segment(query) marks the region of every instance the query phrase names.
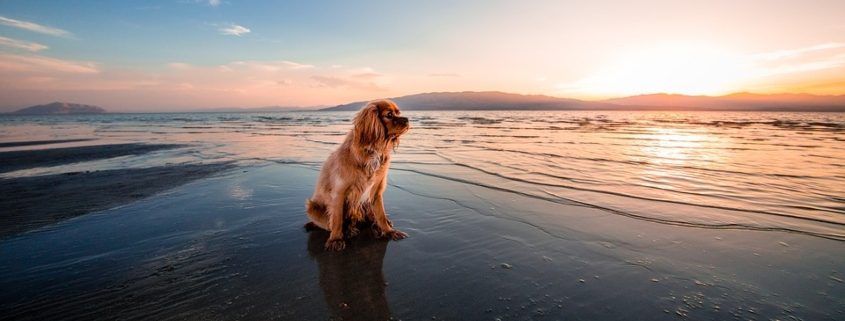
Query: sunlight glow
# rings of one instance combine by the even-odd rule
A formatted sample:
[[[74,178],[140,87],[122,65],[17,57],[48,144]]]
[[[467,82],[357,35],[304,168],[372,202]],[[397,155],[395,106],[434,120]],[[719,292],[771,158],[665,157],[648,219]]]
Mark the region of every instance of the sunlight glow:
[[[590,77],[585,78],[570,86],[562,85],[559,89],[581,92],[593,95],[635,95],[645,93],[672,93],[694,95],[716,95],[729,93],[736,90],[740,82],[752,73],[741,55],[707,45],[678,45],[664,45],[635,50],[622,55]]]

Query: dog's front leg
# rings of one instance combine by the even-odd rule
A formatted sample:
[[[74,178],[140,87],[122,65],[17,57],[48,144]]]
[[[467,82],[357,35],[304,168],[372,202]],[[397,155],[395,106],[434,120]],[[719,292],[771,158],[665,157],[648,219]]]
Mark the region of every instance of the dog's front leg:
[[[383,202],[383,198],[382,196],[386,186],[386,177],[379,185],[374,196],[372,207],[373,207],[373,216],[377,230],[378,229],[377,233],[379,237],[385,237],[394,240],[400,240],[406,238],[407,234],[393,228],[393,224],[387,217]]]
[[[345,243],[343,239],[344,206],[345,197],[347,186],[333,191],[332,203],[330,205],[328,209],[328,213],[329,218],[328,222],[330,233],[329,237],[325,244],[326,250],[340,251],[345,248]]]

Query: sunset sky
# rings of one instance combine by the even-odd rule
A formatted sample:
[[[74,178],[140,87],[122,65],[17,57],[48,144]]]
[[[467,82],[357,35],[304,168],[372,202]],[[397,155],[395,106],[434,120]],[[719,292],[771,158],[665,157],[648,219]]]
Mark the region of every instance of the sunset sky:
[[[633,2],[607,1],[254,1],[218,0],[112,1],[52,1],[0,0],[0,112],[56,100],[99,105],[115,111],[172,111],[211,107],[305,106],[332,105],[353,101],[435,91],[499,91],[593,99],[659,92],[714,95],[743,91],[766,93],[783,92],[829,94],[845,94],[845,1],[641,1]]]

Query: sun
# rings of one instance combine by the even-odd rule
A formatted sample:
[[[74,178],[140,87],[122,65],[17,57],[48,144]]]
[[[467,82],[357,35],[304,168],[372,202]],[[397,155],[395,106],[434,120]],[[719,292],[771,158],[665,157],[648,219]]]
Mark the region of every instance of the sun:
[[[673,44],[671,45],[661,45],[635,49],[619,55],[594,74],[577,82],[570,90],[590,95],[603,96],[635,95],[653,93],[671,93],[693,95],[718,95],[740,90],[742,81],[748,76],[750,71],[742,56],[714,46],[683,44]]]

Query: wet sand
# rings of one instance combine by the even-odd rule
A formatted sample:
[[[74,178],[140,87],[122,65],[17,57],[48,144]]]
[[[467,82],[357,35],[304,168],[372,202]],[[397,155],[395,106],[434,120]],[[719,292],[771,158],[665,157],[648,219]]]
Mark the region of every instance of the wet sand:
[[[5,142],[0,142],[0,148],[19,147],[24,146],[47,145],[54,144],[73,143],[78,142],[93,141],[97,139],[90,138],[88,139],[74,139],[52,140],[45,140],[27,141]]]
[[[0,179],[0,207],[4,212],[0,217],[0,240],[19,233],[49,225],[62,220],[120,205],[144,198],[197,179],[231,168],[228,164],[191,164],[132,169],[106,170],[25,177],[4,178]]]
[[[316,165],[272,164],[264,166],[232,169],[123,206],[84,215],[0,241],[0,318],[12,320],[75,319],[183,319],[382,320],[390,317],[406,320],[676,320],[775,319],[840,320],[845,318],[845,249],[844,242],[795,233],[677,226],[635,219],[590,207],[553,202],[528,195],[426,175],[394,166],[386,196],[386,206],[396,227],[411,236],[399,242],[380,241],[365,233],[350,242],[346,252],[332,253],[321,250],[327,233],[304,231],[303,200],[309,196],[318,172]]]
[[[41,167],[56,166],[73,163],[124,156],[145,154],[153,151],[185,147],[185,145],[171,144],[154,144],[127,143],[123,144],[98,145],[60,148],[0,152],[0,173],[31,168]],[[88,141],[82,138],[75,140],[53,141],[35,141],[6,143],[8,147],[29,146],[71,142]]]

